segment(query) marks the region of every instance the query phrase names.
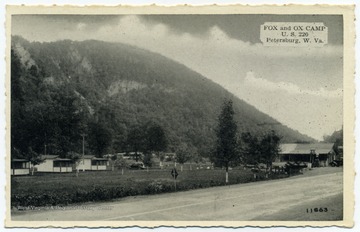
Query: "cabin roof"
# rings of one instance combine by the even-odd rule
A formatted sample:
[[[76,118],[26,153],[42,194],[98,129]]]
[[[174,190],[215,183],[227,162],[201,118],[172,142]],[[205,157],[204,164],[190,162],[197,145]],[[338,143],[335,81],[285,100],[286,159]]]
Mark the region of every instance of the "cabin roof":
[[[86,159],[91,159],[95,157],[94,155],[84,155],[83,158]]]
[[[107,161],[109,159],[106,158],[99,158],[95,157],[91,160]]]
[[[55,159],[59,156],[57,155],[42,155],[41,158],[46,159]]]
[[[13,159],[10,161],[15,162],[31,162],[29,160],[23,159]]]
[[[53,160],[55,161],[53,162],[62,161],[73,161],[71,159],[63,158],[58,158]]]
[[[310,154],[311,150],[313,150],[318,154],[327,154],[331,152],[333,148],[333,144],[331,143],[312,143],[306,144],[307,143],[302,144],[298,144],[295,143],[291,144],[281,144],[280,146],[280,150],[281,148],[280,154]]]

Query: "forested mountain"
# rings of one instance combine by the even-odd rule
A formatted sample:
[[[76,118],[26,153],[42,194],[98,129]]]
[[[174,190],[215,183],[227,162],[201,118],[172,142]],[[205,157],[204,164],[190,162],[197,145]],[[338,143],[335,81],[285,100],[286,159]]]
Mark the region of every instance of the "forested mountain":
[[[46,144],[47,153],[62,155],[69,151],[82,152],[82,140],[84,135],[86,153],[94,153],[99,156],[109,152],[119,152],[129,150],[126,140],[131,128],[149,123],[155,123],[164,129],[168,142],[167,151],[176,151],[177,147],[185,145],[193,149],[199,154],[206,156],[214,143],[218,115],[224,98],[232,98],[239,132],[249,132],[253,134],[261,134],[272,129],[276,130],[283,138],[283,142],[310,141],[312,139],[276,122],[277,121],[229,93],[225,89],[186,67],[158,54],[123,44],[94,41],[75,42],[70,40],[47,43],[29,42],[19,37],[12,37],[11,76],[11,147],[14,156],[24,156],[27,152],[44,153]]]
[[[337,142],[338,141],[342,143],[338,145],[341,145],[342,147],[343,143],[343,128],[337,131],[335,131],[330,135],[324,136],[324,142],[333,143]]]
[[[342,153],[342,149],[338,148],[343,146],[343,128],[337,131],[334,131],[331,135],[325,136],[324,137],[324,142],[331,143],[335,144],[333,146],[333,148],[334,150],[337,155],[341,153]]]

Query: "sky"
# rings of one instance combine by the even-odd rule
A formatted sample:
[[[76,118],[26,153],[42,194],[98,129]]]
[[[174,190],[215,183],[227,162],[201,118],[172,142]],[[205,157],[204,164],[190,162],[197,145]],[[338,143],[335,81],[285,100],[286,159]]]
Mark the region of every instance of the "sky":
[[[337,15],[302,15],[296,16],[278,15],[123,15],[17,15],[12,17],[12,34],[21,36],[30,41],[47,42],[66,39],[81,41],[91,39],[125,43],[161,54],[185,65],[224,87],[235,95],[293,129],[319,140],[342,127],[343,114],[342,110],[343,82],[343,39],[342,35],[343,25],[342,17]],[[328,44],[323,47],[264,47],[260,40],[260,26],[265,22],[321,22],[328,27]]]

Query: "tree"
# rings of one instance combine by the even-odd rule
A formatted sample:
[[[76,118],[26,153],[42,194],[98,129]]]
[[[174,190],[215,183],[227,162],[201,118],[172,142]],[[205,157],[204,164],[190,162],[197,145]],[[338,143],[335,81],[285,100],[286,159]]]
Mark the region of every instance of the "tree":
[[[234,114],[233,105],[231,100],[225,100],[223,104],[221,112],[218,118],[218,127],[216,132],[217,138],[216,142],[216,146],[214,150],[214,154],[213,161],[216,166],[225,167],[226,173],[225,178],[225,182],[228,183],[228,172],[230,164],[238,159],[237,144],[237,127],[236,123],[234,119]]]
[[[110,162],[111,162],[112,171],[114,171],[114,168],[117,160],[117,156],[116,155],[112,155],[114,156],[111,156]]]
[[[127,137],[127,145],[131,152],[134,152],[134,157],[137,163],[140,157],[139,151],[140,152],[146,150],[145,145],[146,147],[145,135],[144,137],[145,131],[145,130],[143,126],[141,126],[137,125],[130,130]]]
[[[127,164],[125,159],[122,157],[118,158],[115,160],[115,162],[114,166],[118,168],[119,170],[121,167],[122,173],[123,176],[124,172],[124,166],[125,168]]]
[[[41,157],[41,155],[33,151],[31,147],[28,150],[28,160],[30,161],[31,165],[31,175],[34,175],[35,165],[37,165],[45,161]]]
[[[191,159],[191,160],[195,162],[196,166],[200,165],[198,164],[202,162],[203,162],[203,157],[197,153],[194,153]],[[211,160],[213,164],[214,163],[212,159],[212,156],[210,156],[210,162]],[[191,168],[191,163],[190,165],[190,170]]]
[[[50,85],[45,81],[45,74],[43,70],[40,66],[34,65],[28,67],[22,64],[16,52],[12,50],[11,71],[11,147],[14,152],[17,150],[24,154],[28,152],[29,146],[36,154],[41,154],[44,150],[45,145],[52,144],[52,154],[57,154],[61,156],[70,151],[77,150],[79,141],[78,134],[86,123],[87,108],[84,104],[83,100],[78,97],[75,90],[71,84],[66,82]]]
[[[66,157],[69,159],[71,159],[71,160],[75,165],[76,173],[76,177],[78,177],[79,173],[79,165],[81,161],[81,155],[75,152],[68,152]]]
[[[160,153],[166,150],[168,143],[166,135],[162,127],[156,123],[152,123],[147,127],[146,132],[146,149],[145,153],[149,152],[153,154],[153,151],[160,160],[160,166],[162,169],[162,163],[164,159],[164,155]]]
[[[277,135],[275,131],[271,131],[266,133],[266,134],[259,138],[248,133],[242,133],[242,144],[241,149],[243,156],[243,164],[249,164],[254,165],[260,169],[259,164],[265,164],[267,173],[272,173],[272,163],[278,155],[280,151],[280,143],[281,137]]]
[[[239,146],[241,151],[242,156],[242,160],[241,160],[244,165],[249,165],[247,164],[258,166],[259,162],[260,162],[261,152],[259,148],[260,148],[260,143],[258,137],[252,135],[252,134],[248,132],[246,133],[242,133],[241,138],[241,146]]]
[[[333,149],[336,155],[337,159],[343,159],[342,150],[338,148],[341,146],[343,146],[343,128],[338,131],[335,131],[331,134],[333,135],[325,135],[323,139],[325,143],[326,142],[329,143],[333,143]]]
[[[88,140],[90,148],[94,151],[97,157],[102,157],[107,151],[111,144],[112,139],[112,135],[110,130],[108,129],[104,123],[98,122],[90,122],[89,125]]]
[[[160,161],[159,165],[162,170],[163,167],[163,162],[165,159],[165,154],[161,152],[160,151],[157,155]]]
[[[190,149],[184,144],[182,144],[176,153],[176,160],[181,166],[181,171],[183,171],[183,167],[184,163],[185,163],[191,159]]]
[[[262,156],[260,161],[266,164],[268,174],[270,172],[271,174],[272,170],[272,162],[277,158],[280,151],[280,139],[281,141],[280,135],[279,137],[273,129],[272,131],[266,134],[263,137],[260,144],[261,152]]]
[[[152,167],[153,162],[152,161],[152,154],[150,153],[145,153],[144,156],[143,161],[144,165],[148,168],[148,167]]]

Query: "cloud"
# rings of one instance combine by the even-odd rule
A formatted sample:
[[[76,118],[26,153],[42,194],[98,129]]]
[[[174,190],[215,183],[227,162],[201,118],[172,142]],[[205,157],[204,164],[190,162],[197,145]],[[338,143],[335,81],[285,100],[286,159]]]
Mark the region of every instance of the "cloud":
[[[255,77],[254,72],[249,71],[251,72],[248,72],[245,78],[244,83],[245,85],[249,85],[256,88],[270,91],[275,92],[285,91],[287,94],[296,95],[307,95],[316,97],[329,98],[342,98],[343,90],[339,88],[335,90],[325,90],[327,89],[321,87],[317,90],[313,90],[303,89],[296,85],[292,83],[288,82],[272,82],[263,78],[259,78]]]
[[[321,88],[314,90],[304,89],[290,82],[273,82],[266,79],[256,77],[254,72],[250,71],[247,74],[243,84],[244,93],[243,94],[248,102],[264,112],[274,117],[282,123],[302,133],[307,134],[318,140],[322,140],[324,134],[332,134],[335,130],[339,130],[342,126],[343,113],[342,110],[342,89],[328,90]]]
[[[320,140],[324,134],[331,134],[333,130],[341,128],[342,122],[342,46],[327,45],[322,48],[265,47],[261,44],[254,44],[232,38],[215,25],[209,28],[207,34],[201,37],[186,33],[174,33],[164,24],[151,25],[136,16],[126,16],[119,19],[118,24],[111,26],[102,26],[95,35],[96,39],[126,43],[161,54],[181,63],[198,72],[227,89],[239,97],[288,126]],[[254,70],[257,76],[256,78],[250,70]]]
[[[255,44],[232,38],[216,25],[209,27],[207,33],[201,36],[188,33],[175,33],[167,25],[160,23],[156,24],[150,23],[138,16],[132,15],[119,17],[118,21],[110,24],[105,24],[95,28],[79,23],[62,29],[58,26],[50,25],[46,22],[40,21],[29,26],[24,22],[18,24],[18,31],[24,31],[21,35],[30,40],[49,41],[62,39],[79,40],[97,39],[105,41],[125,43],[158,53],[185,65],[222,86],[239,97],[287,125],[311,136],[321,139],[321,134],[331,134],[333,129],[341,128],[342,120],[342,86],[343,78],[342,61],[343,47],[328,44],[321,48],[301,47],[266,47],[261,44]]]
[[[285,81],[289,78],[299,80],[304,87],[312,88],[313,86],[318,87],[328,82],[335,86],[327,86],[330,88],[342,87],[342,47],[328,45],[322,48],[265,47],[261,44],[253,44],[229,37],[228,35],[217,26],[210,27],[206,37],[195,36],[187,33],[180,34],[171,32],[167,26],[161,23],[153,25],[148,24],[137,16],[125,16],[120,18],[117,24],[113,25],[106,25],[98,29],[98,31],[90,34],[87,39],[93,38],[101,40],[126,43],[146,49],[163,55],[182,63],[212,80],[226,87],[232,86],[234,82],[246,77],[246,73],[250,70],[255,70],[260,76],[264,76],[268,79],[276,78]],[[330,66],[328,62],[332,62]]]
[[[253,44],[236,39],[230,37],[216,25],[208,29],[208,36],[207,41],[202,37],[193,36],[187,33],[180,34],[170,33],[170,31],[166,25],[161,23],[153,25],[148,24],[139,17],[134,15],[130,16],[125,16],[120,18],[118,24],[110,26],[106,25],[100,28],[95,36],[103,40],[108,40],[120,42],[124,42],[143,47],[144,46],[152,48],[156,45],[161,44],[168,48],[170,44],[174,49],[178,47],[192,47],[200,45],[198,48],[202,50],[205,48],[214,51],[220,49],[226,52],[231,52],[236,53],[240,52],[244,55],[263,56],[280,57],[305,57],[303,56],[318,57],[331,56],[342,53],[342,46],[337,46],[329,45],[322,48],[311,47],[305,48],[281,47],[265,47],[261,44]]]

